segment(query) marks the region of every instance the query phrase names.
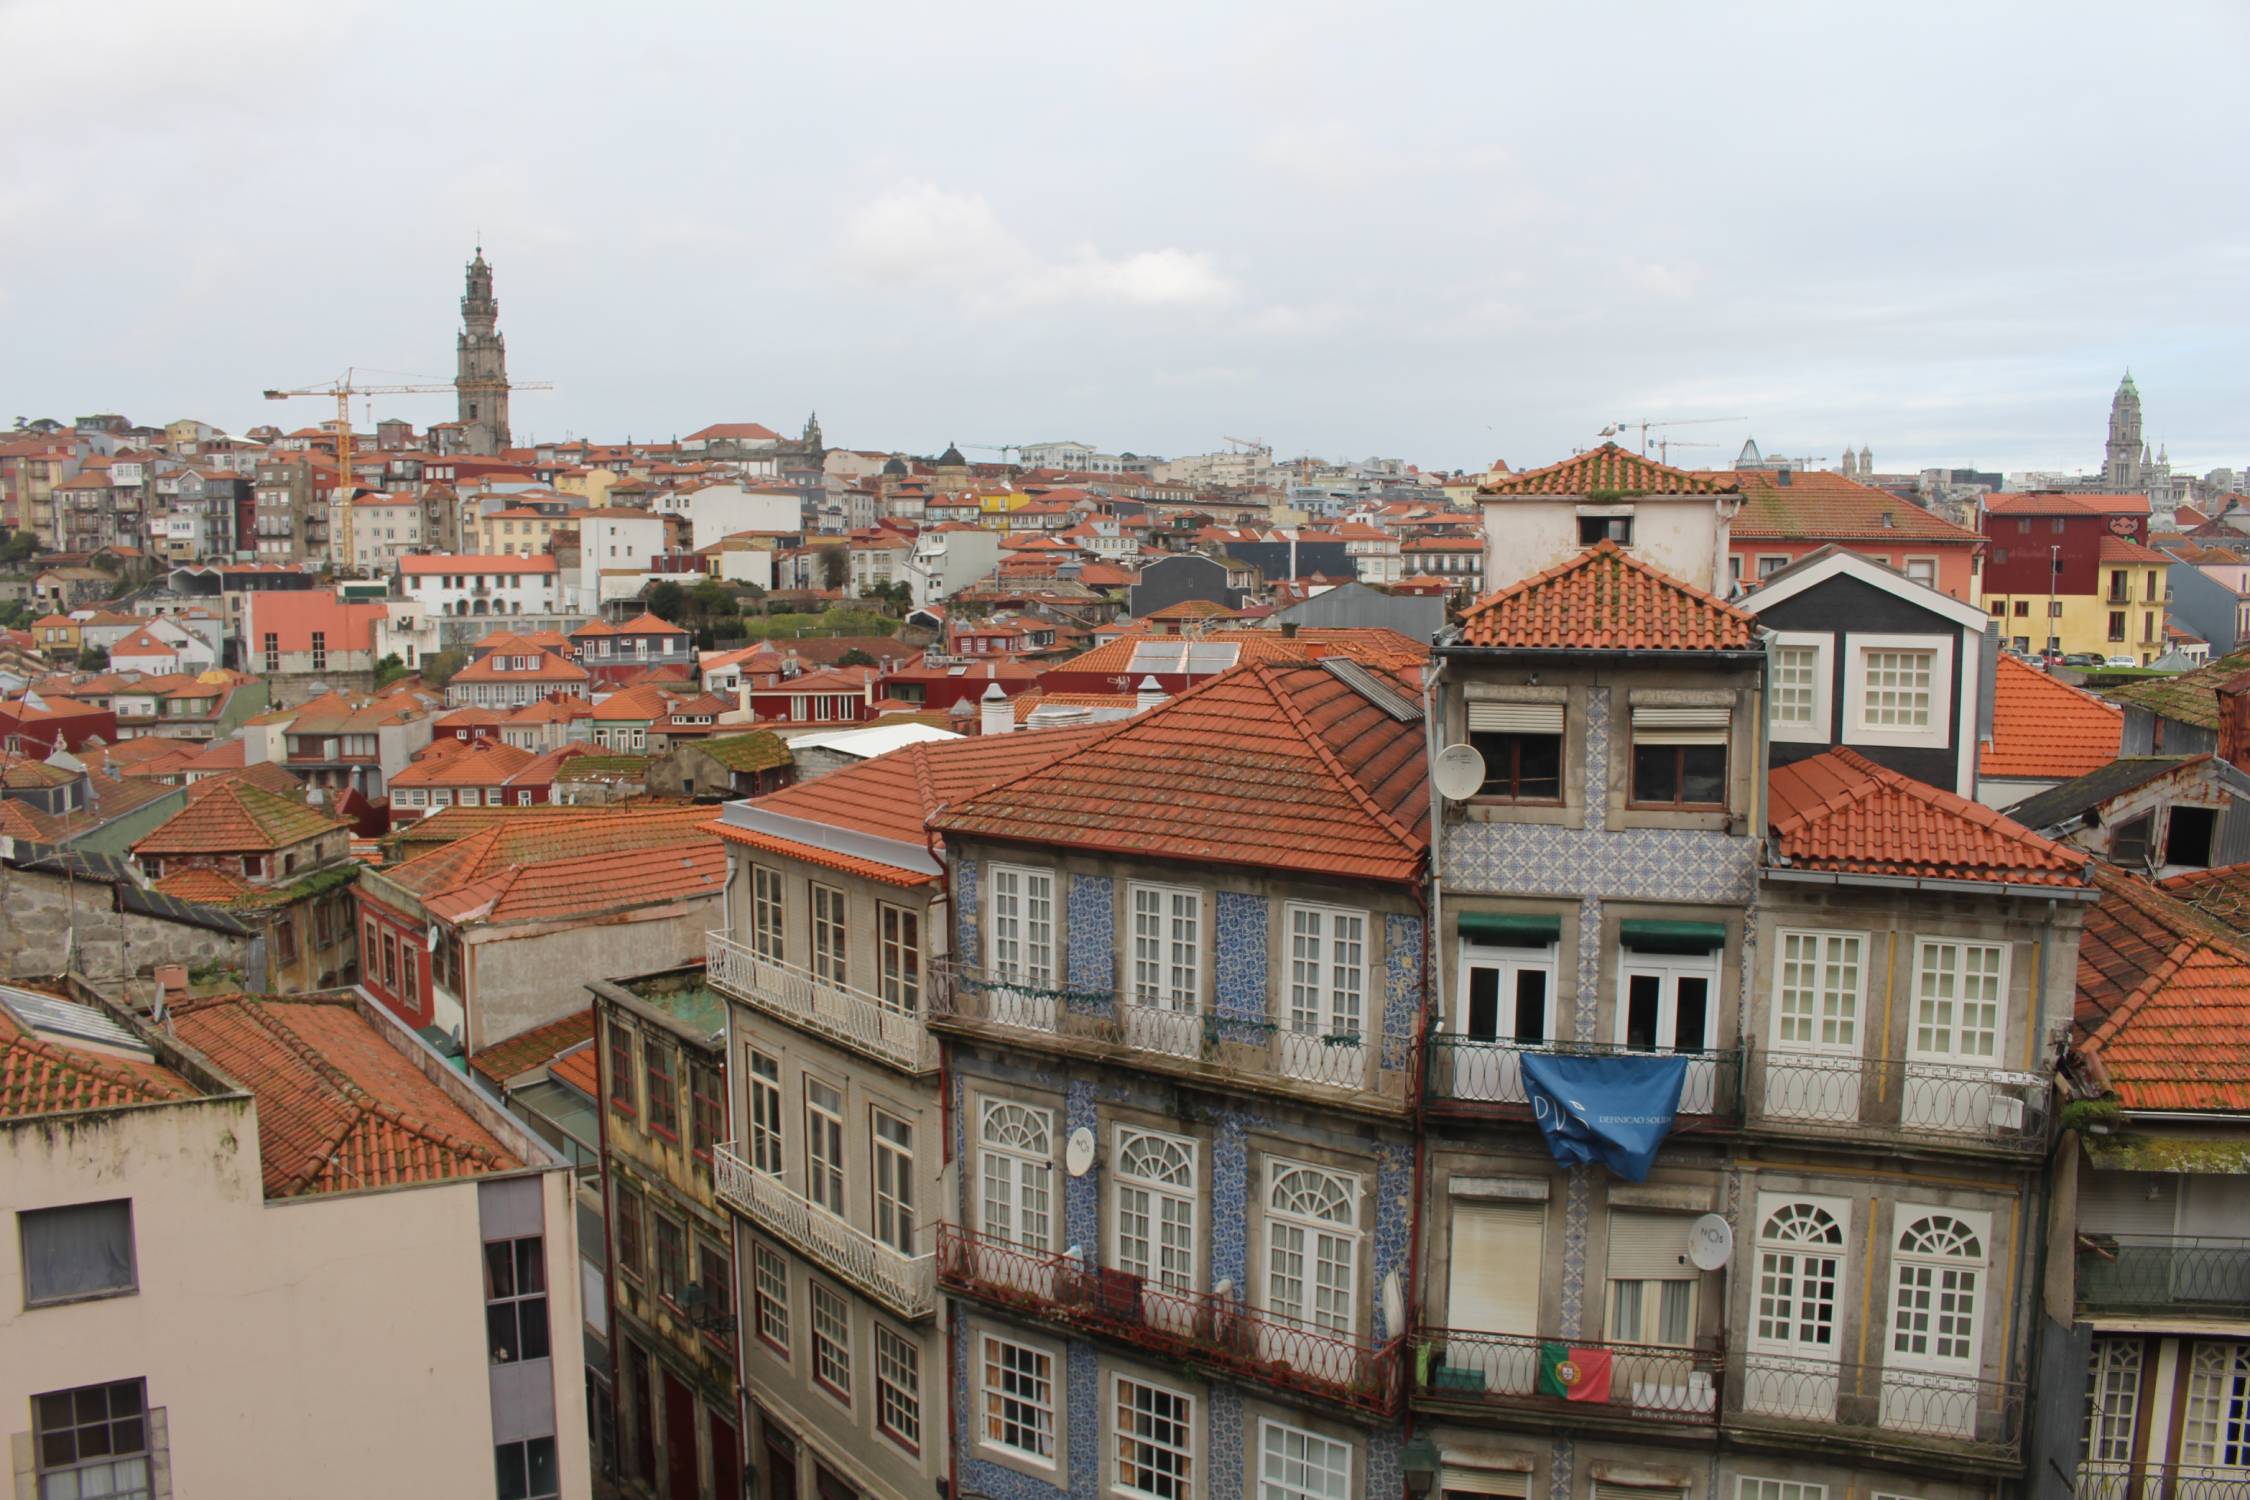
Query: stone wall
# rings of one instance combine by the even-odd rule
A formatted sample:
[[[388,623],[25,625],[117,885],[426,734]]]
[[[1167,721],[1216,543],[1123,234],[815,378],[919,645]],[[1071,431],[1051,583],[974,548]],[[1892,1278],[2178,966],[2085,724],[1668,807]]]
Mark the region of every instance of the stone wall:
[[[0,974],[13,979],[52,976],[71,968],[97,982],[146,975],[156,964],[219,965],[247,974],[253,962],[252,940],[188,924],[117,910],[110,885],[14,868],[0,868]]]

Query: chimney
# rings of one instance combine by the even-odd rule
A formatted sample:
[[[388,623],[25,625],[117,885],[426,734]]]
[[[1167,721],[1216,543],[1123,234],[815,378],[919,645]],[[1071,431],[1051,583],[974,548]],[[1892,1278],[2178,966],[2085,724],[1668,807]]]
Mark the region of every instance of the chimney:
[[[2242,672],[2231,677],[2216,688],[2219,713],[2217,752],[2220,758],[2240,769],[2250,769],[2250,672]]]
[[[1013,705],[996,680],[985,691],[980,701],[980,736],[998,735],[1012,732],[1016,726]]]
[[[1167,695],[1153,676],[1145,676],[1138,685],[1136,700],[1136,713],[1145,712],[1158,706],[1167,701]]]
[[[872,708],[876,700],[876,674],[874,669],[862,667],[864,700],[868,707]]]
[[[1288,639],[1294,639],[1298,631],[1298,622],[1292,621],[1284,621],[1280,627],[1283,638]]]
[[[163,964],[154,966],[152,973],[155,990],[151,1016],[161,1019],[170,1006],[188,997],[189,990],[188,971],[184,964]]]
[[[738,711],[747,719],[751,716],[751,686],[748,680],[745,678],[737,683],[736,694]]]

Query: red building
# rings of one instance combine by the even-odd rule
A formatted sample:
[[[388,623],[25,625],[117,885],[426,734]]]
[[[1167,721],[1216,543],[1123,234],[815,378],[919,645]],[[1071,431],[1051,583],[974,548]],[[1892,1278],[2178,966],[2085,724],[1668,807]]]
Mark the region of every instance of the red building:
[[[0,753],[43,759],[59,747],[73,752],[97,735],[106,743],[115,743],[119,735],[115,711],[59,697],[44,697],[33,694],[10,699],[0,697]]]
[[[2091,595],[2099,592],[2103,541],[2117,536],[2145,545],[2148,537],[2149,503],[2142,495],[2036,492],[2020,494],[1997,493],[1986,496],[1980,524],[1988,545],[1983,592],[1988,595]]]

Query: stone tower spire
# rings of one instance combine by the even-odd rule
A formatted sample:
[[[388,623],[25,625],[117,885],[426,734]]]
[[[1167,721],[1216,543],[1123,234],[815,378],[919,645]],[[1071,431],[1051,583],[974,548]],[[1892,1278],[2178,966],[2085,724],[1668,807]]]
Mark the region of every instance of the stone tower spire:
[[[2106,489],[2119,493],[2133,493],[2143,490],[2144,462],[2141,398],[2128,370],[2113,397],[2103,469],[2103,484]]]
[[[509,394],[504,337],[497,332],[497,302],[493,294],[492,273],[479,248],[467,269],[465,292],[460,304],[463,329],[457,340],[457,416],[461,426],[462,451],[475,455],[494,455],[511,446],[509,419]]]

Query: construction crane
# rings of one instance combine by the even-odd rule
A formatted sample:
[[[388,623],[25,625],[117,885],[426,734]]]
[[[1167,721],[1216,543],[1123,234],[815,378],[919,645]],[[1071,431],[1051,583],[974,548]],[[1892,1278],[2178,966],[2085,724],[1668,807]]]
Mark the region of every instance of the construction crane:
[[[1725,417],[1727,418],[1681,419],[1658,421],[1620,419],[1605,426],[1597,436],[1607,439],[1620,435],[1629,429],[1637,429],[1639,436],[1639,450],[1645,456],[1648,445],[1648,434],[1653,430],[1686,425],[1709,425],[1719,423],[1748,421],[1748,417]]]
[[[352,458],[353,436],[349,405],[353,396],[453,393],[458,389],[454,383],[359,385],[353,382],[353,370],[348,367],[345,376],[319,386],[283,389],[267,388],[263,393],[265,400],[281,400],[296,397],[332,397],[337,403],[337,441],[338,481],[344,495],[341,520],[342,536],[332,540],[332,547],[340,547],[339,565],[350,566],[353,553],[351,543],[352,511],[349,492],[352,485]],[[552,389],[550,382],[527,382],[509,386],[511,391]]]
[[[1716,443],[1658,438],[1657,443],[1660,461],[1668,464],[1668,451],[1671,446],[1679,446],[1685,448],[1714,448],[1722,446]]]
[[[1247,439],[1225,435],[1222,440],[1245,452],[1251,452],[1267,450],[1269,446],[1263,438]]]
[[[1011,453],[1020,454],[1025,445],[971,443],[956,445],[962,448],[978,451],[1000,452],[1004,455]]]

